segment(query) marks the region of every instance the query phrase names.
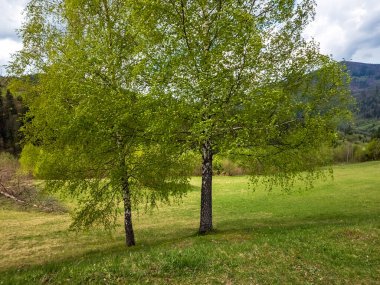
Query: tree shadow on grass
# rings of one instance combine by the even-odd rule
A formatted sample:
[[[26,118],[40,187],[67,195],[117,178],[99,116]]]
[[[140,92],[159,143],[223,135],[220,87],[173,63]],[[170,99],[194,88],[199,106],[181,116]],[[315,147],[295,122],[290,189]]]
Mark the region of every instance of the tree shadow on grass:
[[[314,233],[328,230],[334,228],[338,231],[344,227],[374,225],[378,220],[378,216],[367,213],[349,215],[320,215],[297,218],[257,218],[221,220],[214,231],[207,235],[198,235],[196,229],[178,225],[175,231],[165,234],[168,230],[167,226],[159,226],[141,230],[137,233],[140,238],[136,247],[125,248],[123,237],[115,239],[107,246],[101,249],[91,250],[53,261],[47,261],[39,265],[29,265],[3,271],[0,278],[0,285],[2,280],[12,280],[16,284],[12,276],[20,276],[21,280],[34,279],[38,285],[46,278],[46,283],[53,282],[56,275],[70,276],[70,270],[76,270],[76,275],[82,267],[86,274],[90,274],[93,270],[102,272],[102,266],[106,265],[106,270],[113,270],[118,274],[126,267],[129,275],[137,278],[141,272],[152,271],[162,272],[162,270],[175,270],[176,266],[183,266],[186,274],[186,270],[203,270],[192,260],[198,251],[207,247],[211,251],[213,247],[212,242],[216,240],[223,243],[235,243],[245,241],[256,243],[261,237],[269,238],[285,234],[296,235],[305,230],[309,230]],[[140,266],[144,269],[133,268],[128,264],[129,260]],[[207,256],[201,261],[207,264]],[[190,248],[191,252],[187,252]]]
[[[339,214],[331,215],[323,214],[315,216],[284,218],[281,217],[277,218],[255,218],[235,219],[219,221],[215,233],[218,234],[222,234],[226,232],[240,231],[251,232],[253,231],[258,232],[266,232],[285,231],[283,230],[291,231],[301,229],[313,229],[324,228],[327,226],[351,226],[363,224],[373,224],[379,221],[379,216],[373,215],[373,213],[356,213],[351,215],[345,214]]]

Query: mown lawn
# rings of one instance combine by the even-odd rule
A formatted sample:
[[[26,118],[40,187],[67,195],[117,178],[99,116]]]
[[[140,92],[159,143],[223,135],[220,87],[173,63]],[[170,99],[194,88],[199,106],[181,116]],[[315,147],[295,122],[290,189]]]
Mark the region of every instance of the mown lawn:
[[[259,187],[254,192],[248,188],[247,177],[214,177],[214,218],[215,232],[205,236],[197,236],[199,213],[199,188],[189,193],[182,203],[163,207],[148,213],[141,212],[134,215],[135,231],[138,245],[133,248],[125,248],[122,226],[110,233],[97,229],[77,233],[68,231],[71,217],[67,214],[52,214],[16,211],[5,201],[0,199],[0,284],[380,284],[380,162],[335,166],[334,180],[318,182],[313,190],[296,192],[290,195],[275,191],[269,194]],[[192,182],[198,187],[201,179],[194,178]]]

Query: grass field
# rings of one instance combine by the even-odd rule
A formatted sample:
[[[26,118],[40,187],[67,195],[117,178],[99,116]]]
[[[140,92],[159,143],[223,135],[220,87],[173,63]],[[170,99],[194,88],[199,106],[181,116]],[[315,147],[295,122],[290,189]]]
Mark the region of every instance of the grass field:
[[[77,233],[68,231],[70,220],[69,214],[53,214],[17,211],[6,201],[0,199],[0,284],[380,284],[380,162],[367,163],[334,167],[334,180],[318,182],[313,190],[297,192],[290,195],[275,191],[269,194],[259,187],[255,192],[248,188],[247,177],[214,177],[214,218],[215,232],[205,236],[197,236],[199,213],[199,190],[191,191],[181,204],[176,204],[134,216],[135,230],[138,245],[133,248],[125,248],[122,226],[111,234],[97,229]],[[200,186],[200,178],[194,178],[191,182]]]

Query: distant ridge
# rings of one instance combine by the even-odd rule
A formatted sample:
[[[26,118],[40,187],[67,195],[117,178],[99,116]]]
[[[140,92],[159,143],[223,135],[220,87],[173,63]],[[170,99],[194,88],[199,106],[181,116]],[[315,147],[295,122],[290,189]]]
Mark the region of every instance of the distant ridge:
[[[372,64],[348,61],[342,62],[345,64],[351,76],[351,82],[350,87],[353,95],[356,99],[358,103],[359,111],[359,117],[367,119],[380,119],[380,64]]]

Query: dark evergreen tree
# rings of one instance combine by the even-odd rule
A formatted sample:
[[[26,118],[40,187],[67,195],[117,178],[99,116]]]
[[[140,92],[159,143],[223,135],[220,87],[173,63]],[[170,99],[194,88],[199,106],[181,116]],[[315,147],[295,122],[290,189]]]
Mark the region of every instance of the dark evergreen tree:
[[[14,98],[12,94],[9,89],[8,89],[6,93],[6,103],[7,113],[10,115],[17,115],[18,113],[15,102]]]
[[[0,150],[3,150],[5,146],[5,126],[4,109],[3,98],[2,94],[2,90],[0,88]]]
[[[376,131],[375,129],[372,134],[372,139],[380,139],[380,127],[378,127]]]
[[[19,130],[22,125],[22,117],[26,114],[27,110],[27,106],[22,102],[22,98],[19,96],[14,96],[11,91],[7,89],[7,83],[4,79],[0,77],[0,151],[4,151],[13,153],[13,154],[17,155],[21,152],[20,142],[22,138],[21,134]],[[6,90],[6,93],[4,94],[3,90]]]
[[[4,111],[4,120],[5,118],[4,127],[4,143],[5,149],[10,151],[14,154],[18,154],[19,150],[17,138],[17,135],[19,127],[18,118],[18,112],[15,100],[10,90],[7,90],[5,98]]]

